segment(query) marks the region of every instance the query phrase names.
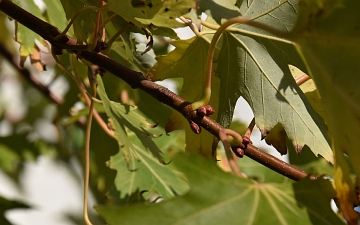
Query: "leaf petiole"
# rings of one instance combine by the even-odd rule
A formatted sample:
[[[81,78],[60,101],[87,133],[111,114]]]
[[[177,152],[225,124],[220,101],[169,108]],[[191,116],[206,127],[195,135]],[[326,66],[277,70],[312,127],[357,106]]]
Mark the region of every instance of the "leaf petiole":
[[[241,147],[241,148],[245,147],[242,142],[244,142],[242,138],[239,134],[232,130],[228,129],[223,129],[219,131],[219,137],[222,142],[223,143],[228,162],[233,173],[239,176],[239,177],[243,177],[242,173],[241,173],[239,168],[237,165],[232,153],[231,148],[232,147]],[[231,139],[229,142],[229,137],[230,135]]]
[[[208,104],[211,96],[211,80],[213,61],[216,44],[220,37],[223,32],[230,26],[234,24],[245,24],[267,31],[277,36],[284,38],[291,38],[289,33],[278,30],[267,25],[244,17],[236,17],[228,20],[218,27],[211,41],[207,57],[207,65],[206,69],[205,78],[204,88],[201,99],[197,101],[192,104],[194,110],[198,109],[201,106]]]

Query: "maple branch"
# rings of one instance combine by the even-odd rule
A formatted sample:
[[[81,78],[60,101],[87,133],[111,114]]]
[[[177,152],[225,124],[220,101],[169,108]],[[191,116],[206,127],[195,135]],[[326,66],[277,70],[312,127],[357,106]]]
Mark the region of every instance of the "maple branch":
[[[191,103],[164,87],[145,78],[142,73],[134,71],[122,65],[110,58],[100,53],[91,52],[78,45],[76,39],[66,36],[59,40],[55,38],[62,33],[55,27],[29,13],[16,5],[9,0],[0,0],[0,10],[17,21],[41,36],[43,38],[51,43],[53,47],[61,50],[65,49],[71,53],[77,54],[77,56],[97,65],[128,83],[133,89],[137,88],[142,90],[161,102],[171,107],[181,113],[187,119],[195,122],[215,136],[219,138],[219,134],[222,130],[226,129],[218,123],[207,116],[199,116],[197,112],[193,110]],[[260,150],[251,144],[247,144],[244,149],[245,155],[275,171],[293,180],[299,180],[309,175],[307,173],[267,153]]]

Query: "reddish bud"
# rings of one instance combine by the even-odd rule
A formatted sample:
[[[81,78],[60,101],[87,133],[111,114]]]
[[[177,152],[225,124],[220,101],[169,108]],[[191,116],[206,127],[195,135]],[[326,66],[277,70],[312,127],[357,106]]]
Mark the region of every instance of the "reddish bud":
[[[240,158],[244,158],[243,157],[245,154],[245,152],[242,148],[238,147],[232,147],[232,150],[235,154],[237,156]]]
[[[192,131],[196,134],[200,134],[201,132],[201,127],[199,125],[192,121],[189,121],[190,127]]]
[[[215,111],[213,107],[209,105],[206,105],[205,107],[206,111],[206,115],[209,116],[215,113]]]
[[[204,106],[200,106],[197,110],[197,115],[201,117],[203,117],[207,114],[207,110],[206,109]]]
[[[252,144],[252,142],[249,137],[245,136],[242,136],[243,142],[244,145],[251,144]]]

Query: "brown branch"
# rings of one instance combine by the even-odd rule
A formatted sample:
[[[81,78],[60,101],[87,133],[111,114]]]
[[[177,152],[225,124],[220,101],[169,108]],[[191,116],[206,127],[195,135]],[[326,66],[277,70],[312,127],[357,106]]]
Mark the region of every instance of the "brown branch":
[[[256,161],[269,168],[293,180],[297,181],[302,179],[308,176],[308,173],[305,172],[296,167],[281,160],[267,153],[260,150],[256,147],[251,144],[248,144],[244,150],[245,150],[245,155]],[[310,179],[315,179],[318,177],[311,175],[310,174]]]
[[[38,34],[46,40],[50,42],[52,46],[60,50],[65,49],[75,54],[115,75],[129,84],[133,88],[141,89],[159,101],[171,107],[181,113],[187,119],[195,122],[215,136],[219,138],[219,132],[225,128],[207,116],[200,116],[191,108],[191,103],[162,86],[155,83],[145,78],[142,73],[134,71],[122,65],[100,53],[91,52],[86,50],[74,50],[79,48],[76,40],[66,35],[61,41],[54,38],[61,33],[57,28],[43,21],[22,9],[8,0],[0,0],[0,10]],[[307,176],[307,173],[260,150],[251,144],[248,144],[245,149],[245,155],[262,164],[293,180],[299,180]]]

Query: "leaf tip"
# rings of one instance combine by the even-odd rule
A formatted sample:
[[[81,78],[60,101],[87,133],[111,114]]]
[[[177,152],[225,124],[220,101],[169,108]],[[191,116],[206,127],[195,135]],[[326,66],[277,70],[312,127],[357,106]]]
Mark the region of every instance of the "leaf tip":
[[[294,143],[293,145],[295,150],[298,155],[300,155],[302,150],[304,146],[302,145],[296,144]]]
[[[270,132],[270,130],[268,129],[260,129],[261,135],[261,140],[265,139],[266,137]]]

